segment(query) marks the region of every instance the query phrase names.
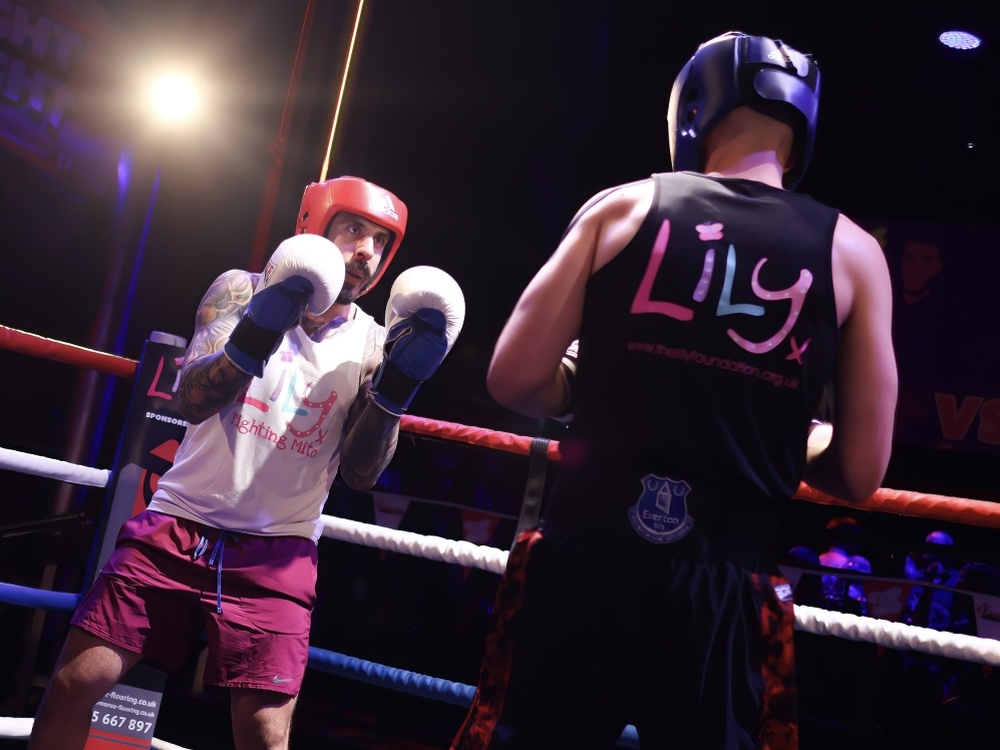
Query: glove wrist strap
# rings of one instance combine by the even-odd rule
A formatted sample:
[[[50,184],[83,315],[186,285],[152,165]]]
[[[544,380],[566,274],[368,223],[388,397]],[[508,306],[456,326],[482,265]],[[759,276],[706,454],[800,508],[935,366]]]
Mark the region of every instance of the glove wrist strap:
[[[238,367],[259,377],[262,375],[263,366],[277,348],[284,333],[263,328],[257,325],[249,315],[245,315],[237,324],[224,348],[226,353]]]
[[[400,415],[408,409],[413,398],[423,382],[407,375],[393,365],[389,361],[384,359],[373,381],[372,388],[374,399],[379,406],[393,414]]]

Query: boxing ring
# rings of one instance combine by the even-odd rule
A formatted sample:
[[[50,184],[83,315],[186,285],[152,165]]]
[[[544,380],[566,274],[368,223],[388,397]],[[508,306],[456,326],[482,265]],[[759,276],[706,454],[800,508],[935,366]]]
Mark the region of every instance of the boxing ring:
[[[993,667],[1000,666],[1000,599],[973,591],[979,627],[976,635],[948,632],[870,616],[856,615],[804,604],[795,604],[796,629],[806,633],[874,644],[882,648],[911,651]],[[412,556],[499,575],[507,564],[508,550],[459,539],[417,533],[330,515],[323,515],[323,538],[379,550],[390,555]],[[844,503],[802,484],[795,496],[797,500],[821,505],[850,507],[854,511],[912,517],[991,530],[1000,529],[1000,503],[882,488],[860,506]],[[308,668],[385,689],[463,707],[471,704],[474,686],[398,668],[317,647],[310,647]],[[460,443],[546,462],[560,460],[558,442],[407,415],[402,416],[401,432],[413,436]],[[143,362],[122,358],[0,326],[0,348],[67,364],[124,379],[135,378]],[[56,482],[108,489],[115,481],[115,470],[91,467],[0,447],[0,469],[37,476]],[[0,601],[25,608],[67,612],[77,606],[81,593],[41,589],[0,581]],[[0,738],[21,739],[29,735],[32,717],[0,717]],[[628,726],[617,744],[621,747],[639,747],[635,729]],[[791,569],[789,579],[816,574],[817,570]],[[152,748],[180,748],[153,736]],[[537,515],[537,505],[521,516],[521,524]],[[538,503],[539,485],[529,472],[529,483],[535,481],[533,502]]]

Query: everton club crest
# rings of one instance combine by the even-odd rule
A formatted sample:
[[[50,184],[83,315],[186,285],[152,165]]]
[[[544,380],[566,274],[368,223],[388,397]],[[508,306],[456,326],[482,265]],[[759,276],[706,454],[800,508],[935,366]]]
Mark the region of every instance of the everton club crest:
[[[671,543],[683,538],[694,526],[694,519],[689,515],[687,507],[687,496],[691,488],[686,481],[678,481],[649,474],[642,479],[643,491],[635,505],[628,509],[629,520],[639,535],[654,543]]]

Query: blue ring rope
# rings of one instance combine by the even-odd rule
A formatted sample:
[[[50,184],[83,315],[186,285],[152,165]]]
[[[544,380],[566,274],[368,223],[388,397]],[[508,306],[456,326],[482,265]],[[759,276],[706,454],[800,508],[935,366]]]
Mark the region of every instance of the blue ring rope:
[[[31,588],[14,584],[0,582],[0,602],[18,604],[30,607],[51,610],[74,610],[79,602],[81,595],[72,593],[56,592],[40,589]]]
[[[437,700],[462,707],[471,705],[475,692],[475,687],[383,665],[314,647],[309,647],[308,666],[317,670],[416,696]],[[63,592],[57,592],[0,582],[0,601],[36,608],[51,610],[74,610],[82,595]],[[638,735],[634,727],[630,725],[625,728],[617,743],[618,747],[639,749]]]
[[[381,686],[412,695],[433,699],[463,707],[471,705],[475,691],[475,687],[383,665],[310,646],[308,666],[317,670],[375,685]],[[629,724],[624,731],[615,746],[626,748],[639,748],[638,735],[634,727]]]

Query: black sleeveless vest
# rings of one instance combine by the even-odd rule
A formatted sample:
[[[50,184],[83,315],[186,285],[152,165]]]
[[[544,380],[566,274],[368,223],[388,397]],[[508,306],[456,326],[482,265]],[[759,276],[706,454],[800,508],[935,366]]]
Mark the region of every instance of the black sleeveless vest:
[[[770,509],[795,492],[803,472],[806,433],[832,369],[839,336],[831,271],[831,246],[838,212],[805,196],[747,180],[711,178],[691,173],[653,174],[656,186],[653,206],[633,241],[589,280],[580,338],[578,374],[574,387],[575,418],[560,444],[563,457],[554,499],[553,521],[591,523],[626,510],[649,519],[650,541],[671,541],[671,498],[690,500],[688,511],[695,517],[738,509]],[[642,518],[632,524],[643,535]]]

